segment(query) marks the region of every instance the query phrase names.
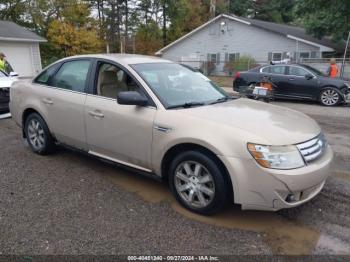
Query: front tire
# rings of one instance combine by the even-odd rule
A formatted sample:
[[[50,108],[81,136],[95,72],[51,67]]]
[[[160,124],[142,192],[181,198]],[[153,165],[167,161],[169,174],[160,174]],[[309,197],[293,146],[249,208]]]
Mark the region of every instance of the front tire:
[[[25,122],[24,130],[26,137],[28,143],[33,152],[42,155],[46,155],[53,152],[55,148],[54,140],[49,130],[47,125],[43,119],[40,115],[36,113],[31,113],[27,118]]]
[[[341,101],[341,97],[338,91],[334,88],[328,87],[330,88],[326,88],[321,91],[319,98],[320,103],[325,106],[334,106],[338,105]]]
[[[188,151],[178,155],[171,163],[169,171],[169,185],[175,197],[181,205],[193,212],[205,215],[214,214],[221,210],[227,202],[229,191],[229,186],[224,177],[224,172],[217,164],[214,160],[205,154],[195,151]]]

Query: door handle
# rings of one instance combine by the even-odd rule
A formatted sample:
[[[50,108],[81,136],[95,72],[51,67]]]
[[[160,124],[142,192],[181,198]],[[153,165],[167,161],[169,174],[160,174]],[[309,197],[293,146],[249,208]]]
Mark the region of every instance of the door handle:
[[[290,81],[294,81],[296,79],[294,78],[289,78]]]
[[[44,103],[48,105],[52,105],[53,103],[53,102],[50,98],[46,98],[42,100],[43,102]]]
[[[104,116],[104,114],[97,110],[93,111],[89,111],[88,113],[90,113],[88,114],[96,118],[103,118]]]

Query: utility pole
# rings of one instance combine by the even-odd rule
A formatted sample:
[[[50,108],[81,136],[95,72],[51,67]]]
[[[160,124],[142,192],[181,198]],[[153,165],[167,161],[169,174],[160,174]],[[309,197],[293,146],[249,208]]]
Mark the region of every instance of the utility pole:
[[[343,58],[341,70],[340,75],[341,78],[343,78],[345,63],[347,52],[349,46],[350,36],[350,31],[349,31],[347,40],[346,45],[344,52],[344,56]]]
[[[215,18],[216,12],[216,0],[211,0],[210,3],[210,19],[211,19]]]

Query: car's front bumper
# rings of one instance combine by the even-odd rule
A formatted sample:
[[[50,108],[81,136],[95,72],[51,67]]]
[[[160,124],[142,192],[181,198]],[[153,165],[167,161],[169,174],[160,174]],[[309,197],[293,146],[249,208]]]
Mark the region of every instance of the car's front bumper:
[[[324,185],[326,180],[330,173],[330,167],[333,157],[333,153],[330,147],[328,146],[321,157],[304,167],[295,169],[287,170],[268,169],[260,166],[252,159],[245,159],[225,157],[220,157],[228,169],[233,184],[235,203],[241,204],[243,209],[268,210],[275,211],[284,208],[289,208],[298,206],[310,200],[320,192]],[[290,200],[292,194],[296,200]]]
[[[348,93],[343,95],[344,102],[346,103],[350,103],[350,92]]]

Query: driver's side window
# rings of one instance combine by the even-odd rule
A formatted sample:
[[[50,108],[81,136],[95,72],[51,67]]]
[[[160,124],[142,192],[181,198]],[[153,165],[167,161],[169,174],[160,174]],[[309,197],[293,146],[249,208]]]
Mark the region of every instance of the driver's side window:
[[[100,62],[98,67],[97,86],[96,91],[97,89],[97,95],[110,98],[116,99],[119,92],[128,91],[138,91],[139,88],[133,79],[122,69],[112,64],[104,62]]]

